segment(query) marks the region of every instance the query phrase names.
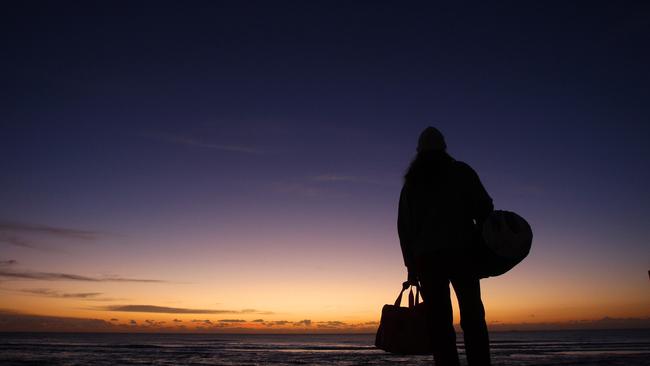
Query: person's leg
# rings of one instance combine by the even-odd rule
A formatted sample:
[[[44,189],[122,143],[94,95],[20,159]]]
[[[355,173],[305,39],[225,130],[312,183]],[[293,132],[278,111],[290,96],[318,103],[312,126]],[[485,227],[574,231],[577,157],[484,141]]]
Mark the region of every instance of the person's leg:
[[[489,338],[485,318],[485,311],[481,299],[479,279],[451,279],[452,283],[458,299],[460,311],[461,324],[464,334],[464,339],[467,358],[469,366],[490,366],[490,361]]]
[[[439,278],[432,275],[426,276],[420,277],[422,296],[428,312],[428,325],[429,331],[432,337],[432,346],[435,363],[436,366],[459,366],[459,359],[456,347],[455,331],[453,325],[453,318],[449,287],[449,280],[444,278]]]

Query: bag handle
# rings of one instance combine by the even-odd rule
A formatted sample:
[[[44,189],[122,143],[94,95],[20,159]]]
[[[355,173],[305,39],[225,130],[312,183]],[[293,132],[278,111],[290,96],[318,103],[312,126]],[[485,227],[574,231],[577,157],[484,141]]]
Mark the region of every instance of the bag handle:
[[[406,290],[410,288],[409,297],[409,303],[408,307],[411,308],[420,303],[420,289],[419,285],[413,285],[416,289],[416,294],[414,300],[412,287],[408,281],[404,282],[402,286],[403,286],[396,300],[394,305],[399,308],[401,305],[403,293]]]

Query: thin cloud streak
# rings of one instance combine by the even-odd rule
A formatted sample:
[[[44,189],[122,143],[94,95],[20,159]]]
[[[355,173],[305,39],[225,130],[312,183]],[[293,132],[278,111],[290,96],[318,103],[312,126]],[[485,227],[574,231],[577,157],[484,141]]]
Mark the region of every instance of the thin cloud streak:
[[[331,174],[322,174],[324,175],[319,175],[311,177],[312,180],[320,182],[355,182],[366,181],[366,179],[359,177],[355,176],[351,176]]]
[[[88,240],[94,240],[98,237],[99,233],[92,231],[67,228],[36,224],[24,223],[1,220],[0,223],[0,232],[34,233],[49,235],[65,238]]]
[[[12,235],[0,234],[0,242],[11,245],[24,248],[36,249],[40,249],[34,245],[30,242],[19,237]]]
[[[276,182],[272,184],[272,189],[278,193],[296,195],[314,198],[326,196],[332,194],[329,191],[316,187],[301,183]]]
[[[266,314],[269,312],[258,311],[254,309],[236,310],[212,309],[202,309],[184,308],[170,307],[151,305],[113,305],[100,308],[99,310],[126,312],[151,313],[178,314],[248,314],[253,313],[262,314]]]
[[[167,283],[168,281],[149,279],[126,278],[118,277],[91,277],[73,274],[63,273],[42,272],[26,271],[13,271],[0,269],[0,278],[10,279],[29,280],[58,281],[67,281],[100,282],[125,282],[148,283]]]
[[[262,150],[248,146],[238,145],[209,143],[184,136],[160,133],[151,136],[157,139],[163,141],[180,145],[195,147],[206,149],[211,149],[232,152],[250,154],[261,154],[265,152]]]
[[[36,296],[61,299],[75,299],[87,301],[97,302],[126,301],[130,299],[118,298],[99,297],[104,293],[96,292],[72,293],[67,293],[49,289],[43,288],[38,288],[34,289],[22,289],[18,290],[6,289],[1,290],[26,294]]]
[[[45,296],[43,297],[63,298],[86,299],[95,298],[103,294],[99,292],[75,293],[63,293],[48,289],[44,289],[40,288],[38,289],[25,289],[19,290],[20,292],[34,295]]]
[[[335,187],[335,183],[342,183],[363,184],[377,186],[383,186],[388,187],[397,185],[389,181],[382,181],[365,177],[331,174],[318,175],[306,177],[301,181],[287,182],[289,181],[280,181],[274,182],[270,185],[274,191],[279,193],[297,195],[312,198],[341,198],[348,195]]]
[[[376,185],[391,186],[395,186],[394,182],[386,181],[379,180],[361,176],[348,175],[330,174],[324,174],[313,176],[309,178],[312,181],[322,183],[360,183]]]
[[[11,245],[16,247],[47,251],[59,251],[52,248],[45,247],[40,244],[43,241],[47,242],[54,241],[68,240],[81,241],[93,241],[99,239],[103,234],[96,231],[75,229],[69,228],[5,220],[0,220],[0,243]]]

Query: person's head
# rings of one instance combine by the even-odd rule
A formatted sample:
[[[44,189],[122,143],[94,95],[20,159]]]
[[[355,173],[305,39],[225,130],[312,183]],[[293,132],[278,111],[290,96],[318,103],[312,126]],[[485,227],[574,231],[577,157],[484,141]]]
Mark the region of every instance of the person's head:
[[[453,159],[446,153],[446,143],[444,137],[440,131],[433,127],[427,127],[420,135],[418,141],[416,150],[417,154],[409,166],[404,177],[407,182],[427,181],[435,178],[436,172],[448,165]]]
[[[417,146],[416,151],[420,153],[428,151],[440,151],[445,152],[447,146],[444,137],[441,132],[437,129],[430,126],[423,130],[419,137]]]

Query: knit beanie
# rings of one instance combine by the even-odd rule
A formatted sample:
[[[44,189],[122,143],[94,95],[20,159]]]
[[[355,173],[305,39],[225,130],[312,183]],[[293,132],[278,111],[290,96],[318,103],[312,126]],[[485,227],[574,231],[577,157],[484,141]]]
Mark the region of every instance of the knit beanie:
[[[425,151],[445,151],[447,146],[445,142],[444,137],[441,132],[437,129],[433,127],[428,127],[420,134],[418,142],[417,151],[419,153]]]

